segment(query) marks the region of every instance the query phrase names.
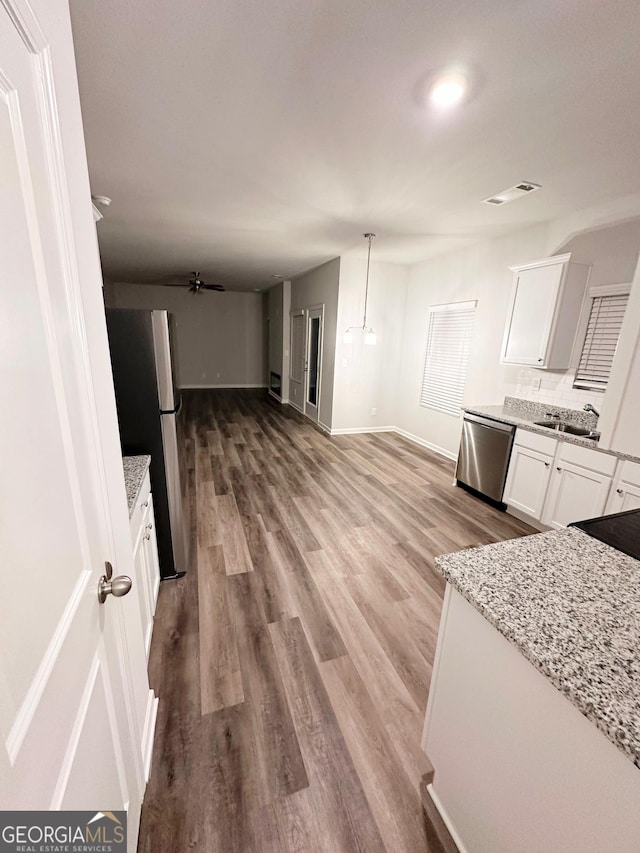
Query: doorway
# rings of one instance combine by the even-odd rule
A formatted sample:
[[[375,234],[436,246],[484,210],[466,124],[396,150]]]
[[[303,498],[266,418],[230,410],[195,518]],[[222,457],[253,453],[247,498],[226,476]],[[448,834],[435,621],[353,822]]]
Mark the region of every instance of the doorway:
[[[324,326],[324,304],[291,311],[290,338],[290,382],[289,403],[315,423],[319,423],[319,415],[321,400],[323,340]]]
[[[319,417],[321,369],[322,363],[323,325],[323,306],[306,310],[306,334],[304,414],[317,424]]]

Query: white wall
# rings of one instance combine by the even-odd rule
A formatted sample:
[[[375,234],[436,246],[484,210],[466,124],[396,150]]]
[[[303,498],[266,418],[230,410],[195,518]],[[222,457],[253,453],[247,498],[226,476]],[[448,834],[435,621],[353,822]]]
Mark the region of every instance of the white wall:
[[[353,329],[353,344],[344,344],[343,337],[346,327],[362,325],[366,277],[366,258],[344,255],[340,259],[339,291],[332,430],[371,429],[394,426],[396,421],[398,376],[400,367],[405,306],[409,266],[371,261],[370,269],[367,323],[377,334],[376,346],[364,345],[364,333],[359,329]]]
[[[310,271],[291,281],[291,293],[290,310],[294,311],[313,306],[324,305],[324,335],[322,372],[320,390],[319,423],[331,429],[332,421],[335,353],[336,347],[336,326],[337,320],[340,259],[336,258]],[[302,409],[303,403],[300,389],[294,383],[290,383],[289,398]]]
[[[274,372],[282,377],[283,363],[283,282],[280,282],[268,290],[268,307],[267,312],[269,341],[268,346],[269,355],[268,366],[269,373]]]
[[[574,371],[546,371],[500,365],[499,358],[512,279],[509,266],[544,257],[551,253],[572,252],[572,260],[592,264],[591,283],[600,285],[631,282],[636,267],[640,245],[640,218],[586,231],[558,245],[558,222],[546,223],[449,253],[410,268],[404,327],[404,345],[398,389],[398,411],[397,426],[433,446],[453,455],[457,452],[461,425],[458,418],[424,408],[418,405],[425,351],[428,307],[433,304],[478,299],[478,305],[470,368],[464,399],[464,403],[481,405],[499,403],[508,395],[579,409],[588,401],[605,411],[609,402],[603,393],[573,389]]]
[[[116,283],[107,295],[109,307],[131,308],[166,309],[175,315],[177,330],[178,382],[183,387],[248,387],[265,386],[267,381],[267,367],[265,317],[262,294],[251,292],[208,292],[192,295],[186,289],[123,283]]]
[[[618,223],[588,230],[567,240],[553,254],[571,252],[573,261],[591,265],[589,286],[630,284],[634,276],[640,250],[640,217]],[[604,392],[573,389],[575,370],[556,372],[543,372],[530,368],[521,368],[518,372],[515,396],[525,399],[538,400],[570,408],[582,408],[586,402],[591,402],[600,410],[608,405]]]
[[[425,408],[419,402],[424,364],[429,306],[436,304],[472,300],[478,301],[469,372],[464,399],[465,403],[482,405],[502,403],[505,395],[516,391],[517,368],[500,365],[499,360],[512,279],[509,266],[544,257],[546,248],[547,230],[545,226],[537,227],[461,249],[411,267],[409,274],[403,336],[404,342],[398,386],[397,427],[450,455],[457,453],[461,426],[460,418]]]

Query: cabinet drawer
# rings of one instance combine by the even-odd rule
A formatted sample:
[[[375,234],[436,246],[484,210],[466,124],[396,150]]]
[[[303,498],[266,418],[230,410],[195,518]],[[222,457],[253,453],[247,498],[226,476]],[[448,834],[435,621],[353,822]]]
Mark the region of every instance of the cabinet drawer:
[[[618,472],[618,478],[619,480],[637,487],[640,487],[640,463],[636,463],[628,460],[621,462]]]
[[[135,538],[140,528],[144,516],[148,509],[151,489],[150,482],[150,475],[148,471],[146,473],[130,517],[130,525],[135,544]]]
[[[561,442],[559,460],[583,467],[612,477],[617,463],[617,458],[602,452],[589,448],[567,442]]]
[[[521,428],[517,428],[515,438],[515,444],[550,456],[554,456],[557,444],[557,439]]]

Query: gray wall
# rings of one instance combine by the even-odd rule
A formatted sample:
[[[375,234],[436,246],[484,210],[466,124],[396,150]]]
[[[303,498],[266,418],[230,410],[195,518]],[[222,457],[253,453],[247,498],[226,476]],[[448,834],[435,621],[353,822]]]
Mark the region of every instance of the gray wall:
[[[192,295],[186,289],[123,283],[115,283],[104,293],[108,307],[166,309],[175,315],[177,330],[178,380],[181,387],[253,387],[267,385],[267,343],[265,327],[265,300],[263,294],[252,292],[208,292]]]
[[[640,250],[640,217],[617,224],[590,230],[572,237],[555,254],[571,252],[573,261],[592,265],[589,286],[609,285],[631,283],[634,277]]]
[[[324,305],[324,333],[322,374],[320,388],[319,422],[330,429],[332,425],[332,417],[338,300],[340,265],[340,259],[336,258],[309,271],[291,282],[291,295],[290,310],[294,311],[314,306]],[[292,400],[302,408],[303,400]],[[293,382],[290,387],[290,395],[294,394]]]
[[[284,283],[280,282],[268,290],[268,323],[269,345],[269,361],[268,366],[269,372],[274,372],[280,375],[282,382],[283,372],[283,301]]]
[[[395,426],[397,421],[397,392],[400,371],[409,267],[401,264],[371,261],[366,324],[375,330],[378,343],[374,346],[365,345],[363,330],[353,329],[353,343],[345,344],[343,338],[344,330],[349,327],[362,325],[367,266],[367,259],[346,254],[341,256],[338,317],[332,421],[332,430],[344,430],[363,428],[373,429]]]
[[[270,288],[267,294],[267,330],[269,339],[268,344],[268,372],[273,371],[281,376],[281,399],[283,403],[288,401],[289,389],[289,366],[290,327],[289,323],[291,282],[283,281]]]

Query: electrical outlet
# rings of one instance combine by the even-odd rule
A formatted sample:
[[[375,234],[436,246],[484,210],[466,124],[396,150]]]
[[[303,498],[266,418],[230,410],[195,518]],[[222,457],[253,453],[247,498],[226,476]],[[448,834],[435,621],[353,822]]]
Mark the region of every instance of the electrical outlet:
[[[375,407],[371,409],[371,414],[372,416],[376,416],[377,414],[377,407],[376,409]]]

